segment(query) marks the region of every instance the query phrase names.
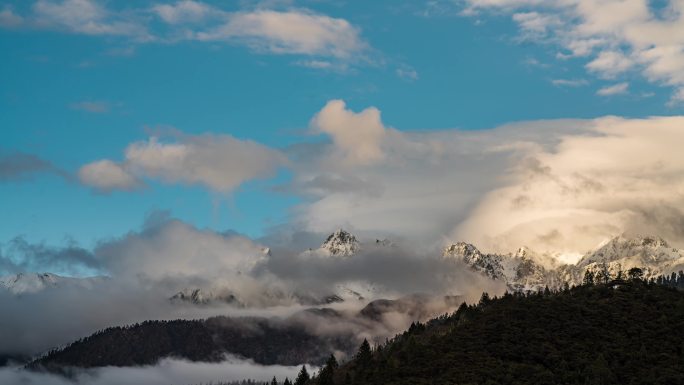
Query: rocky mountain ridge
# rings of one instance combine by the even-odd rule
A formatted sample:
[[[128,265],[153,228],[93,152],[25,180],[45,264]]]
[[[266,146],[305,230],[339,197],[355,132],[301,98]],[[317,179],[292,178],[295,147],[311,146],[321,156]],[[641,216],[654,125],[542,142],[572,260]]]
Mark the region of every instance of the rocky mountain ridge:
[[[622,235],[605,242],[583,256],[574,264],[563,264],[551,256],[539,254],[524,246],[509,254],[485,253],[470,243],[458,242],[443,248],[441,258],[463,262],[473,270],[491,279],[504,282],[510,291],[532,291],[546,288],[559,288],[566,284],[576,285],[582,282],[585,272],[599,273],[617,277],[620,271],[625,273],[632,267],[642,268],[646,279],[684,269],[684,251],[670,246],[668,242],[657,236],[642,236],[630,237]],[[296,303],[312,306],[348,301],[360,301],[377,298],[380,290],[371,282],[354,282],[336,283],[327,294],[287,293],[274,289],[268,291],[269,303]],[[0,286],[13,294],[33,293],[50,288],[70,286],[88,288],[96,284],[104,277],[82,278],[70,278],[48,273],[23,273],[0,277]],[[340,228],[328,236],[319,248],[306,250],[300,254],[301,258],[351,258],[363,251],[378,248],[397,247],[392,242],[385,240],[362,242],[354,235]],[[241,299],[237,291],[221,287],[187,287],[170,296],[171,301],[196,305],[223,304],[239,307],[249,307],[250,303]],[[270,250],[265,249],[264,255],[270,256]]]
[[[549,256],[535,253],[527,248],[520,248],[517,252],[507,254],[483,253],[473,245],[465,242],[460,242],[444,247],[442,254],[442,258],[459,260],[475,271],[494,280],[503,281],[511,291],[529,291],[539,290],[545,287],[558,288],[566,284],[577,285],[581,283],[586,271],[616,277],[634,267],[641,268],[646,279],[673,272],[684,268],[684,251],[672,247],[662,238],[654,236],[641,236],[629,237],[621,235],[604,243],[594,250],[587,253],[575,264],[561,264]]]

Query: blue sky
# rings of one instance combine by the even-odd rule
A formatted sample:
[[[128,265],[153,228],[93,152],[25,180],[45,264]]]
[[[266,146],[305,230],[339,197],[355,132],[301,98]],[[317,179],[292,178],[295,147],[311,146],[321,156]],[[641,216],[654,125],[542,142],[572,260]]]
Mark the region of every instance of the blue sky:
[[[332,141],[326,130],[311,130],[310,121],[331,99],[344,100],[349,111],[361,111],[372,106],[380,110],[384,126],[407,132],[453,129],[486,130],[511,122],[551,119],[581,119],[613,115],[629,118],[681,114],[683,108],[675,96],[680,83],[676,73],[656,72],[635,58],[641,53],[631,40],[612,42],[636,63],[614,74],[609,70],[615,66],[587,66],[609,49],[599,47],[592,53],[559,59],[559,52],[568,52],[565,26],[538,16],[576,11],[512,4],[498,9],[485,1],[445,2],[348,1],[254,2],[117,2],[74,0],[3,1],[0,8],[0,149],[5,163],[20,153],[35,156],[50,164],[36,171],[9,172],[0,179],[0,243],[21,235],[31,241],[59,245],[70,237],[85,247],[139,228],[149,213],[161,210],[198,227],[222,231],[230,229],[258,238],[271,228],[291,221],[297,208],[309,201],[307,195],[285,187],[299,171],[282,162],[254,178],[244,178],[234,188],[218,189],[180,177],[137,175],[146,187],[132,189],[94,189],[79,176],[80,168],[92,162],[107,158],[120,163],[129,144],[149,139],[151,133],[178,130],[188,137],[210,133],[255,142],[274,151],[288,153],[302,143],[313,145]],[[280,28],[294,28],[286,21],[266,32],[251,29],[256,20],[245,17],[266,12],[277,18],[286,13],[302,15],[331,35],[319,43]],[[204,13],[180,12],[166,21],[156,6],[178,7],[183,4],[215,15],[219,9],[234,24],[229,37],[207,38],[198,31],[210,31],[224,22]],[[529,14],[536,24],[523,24]]]

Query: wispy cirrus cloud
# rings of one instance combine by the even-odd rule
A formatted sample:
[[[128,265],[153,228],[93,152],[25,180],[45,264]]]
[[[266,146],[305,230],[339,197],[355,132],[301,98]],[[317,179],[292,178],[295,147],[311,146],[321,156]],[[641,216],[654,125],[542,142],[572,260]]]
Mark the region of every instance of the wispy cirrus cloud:
[[[48,173],[57,175],[70,181],[71,176],[65,171],[56,166],[51,162],[33,154],[18,152],[11,152],[9,153],[0,151],[0,182],[5,182],[26,179],[41,173]]]
[[[551,82],[554,86],[561,87],[579,87],[588,85],[590,83],[585,79],[552,79]]]
[[[609,96],[627,93],[629,84],[625,82],[621,83],[615,84],[614,85],[608,86],[601,88],[597,91],[597,95],[604,96]]]
[[[84,111],[92,113],[105,113],[110,112],[111,108],[111,103],[104,101],[91,101],[85,100],[87,101],[83,101],[72,103],[69,106],[71,109]]]

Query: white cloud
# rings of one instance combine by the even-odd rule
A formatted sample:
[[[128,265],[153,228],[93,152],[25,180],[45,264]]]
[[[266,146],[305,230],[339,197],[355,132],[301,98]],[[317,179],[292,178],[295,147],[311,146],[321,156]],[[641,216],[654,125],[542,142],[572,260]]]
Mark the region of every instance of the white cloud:
[[[178,135],[175,141],[166,143],[153,136],[149,140],[131,143],[125,151],[125,160],[119,164],[107,160],[85,165],[81,170],[81,181],[85,184],[107,191],[115,189],[130,189],[130,181],[144,178],[157,179],[167,183],[197,184],[205,186],[214,191],[225,193],[230,192],[244,182],[252,179],[272,176],[278,167],[286,163],[286,159],[277,151],[252,141],[237,139],[229,135],[220,135],[206,134],[196,136]]]
[[[684,88],[684,13],[684,6],[681,1],[671,0],[658,4],[644,0],[550,0],[544,1],[528,0],[466,0],[464,15],[473,15],[495,10],[509,13],[520,25],[522,37],[527,37],[530,32],[559,48],[558,58],[586,57],[590,59],[586,66],[587,70],[604,78],[615,78],[631,70],[639,70],[648,81],[674,88],[673,103],[678,100],[679,89]]]
[[[116,190],[131,191],[141,186],[141,182],[127,171],[121,165],[105,159],[93,162],[83,166],[79,169],[78,176],[81,183],[90,186],[99,191],[104,192],[110,192]]]
[[[398,68],[397,68],[395,72],[400,78],[412,81],[418,80],[419,76],[417,71],[413,68],[409,66],[402,66]]]
[[[268,382],[275,376],[282,382],[286,377],[295,378],[301,367],[274,365],[268,366],[256,364],[252,361],[232,357],[225,361],[216,363],[196,362],[167,358],[162,360],[154,366],[136,367],[107,367],[81,371],[75,370],[73,378],[45,372],[33,371],[17,368],[0,368],[0,383],[7,384],[42,385],[76,385],[80,384],[97,385],[111,385],[128,384],[151,385],[186,384],[215,384],[221,382],[241,381],[247,379]]]
[[[311,121],[316,130],[332,136],[334,142],[324,147],[310,145],[311,150],[301,150],[308,155],[292,161],[295,172],[294,188],[307,198],[307,202],[296,208],[294,222],[311,231],[330,231],[342,226],[360,231],[404,237],[414,240],[432,242],[449,233],[453,226],[465,217],[469,206],[477,202],[478,197],[501,183],[511,157],[526,148],[528,142],[538,146],[557,139],[558,133],[578,130],[567,122],[560,122],[552,125],[541,122],[525,126],[517,125],[489,131],[466,131],[456,130],[413,132],[403,132],[386,127],[380,119],[380,111],[370,107],[357,114],[348,110],[343,101],[330,101]],[[493,150],[504,144],[508,146]]]
[[[17,27],[23,24],[24,20],[20,15],[16,14],[11,6],[5,6],[0,13],[0,27],[9,28]]]
[[[587,62],[586,68],[590,71],[598,73],[600,76],[611,79],[625,72],[631,68],[633,64],[633,61],[620,52],[614,51],[601,51],[595,59],[588,63]]]
[[[89,370],[76,371],[73,378],[60,375],[12,368],[0,368],[0,383],[7,384],[42,385],[111,385],[128,384],[151,385],[186,384],[209,384],[223,382],[239,381],[249,379],[266,382],[276,376],[279,381],[283,381],[287,377],[294,379],[301,368],[275,365],[271,366],[258,365],[251,361],[231,358],[225,362],[211,363],[192,362],[175,359],[164,359],[154,366],[138,367],[108,367]]]
[[[348,134],[347,142],[334,142],[294,162],[295,178],[293,185],[307,200],[295,209],[293,222],[311,231],[329,231],[341,226],[378,235],[388,234],[418,241],[437,242],[442,235],[451,241],[464,240],[492,249],[508,252],[524,245],[543,251],[582,253],[609,237],[633,231],[658,234],[676,244],[684,245],[684,197],[684,157],[677,148],[684,140],[683,117],[635,119],[605,118],[585,120],[561,120],[517,123],[488,130],[470,131],[455,130],[408,132],[387,128],[380,119],[380,111],[368,108],[369,121],[330,125],[327,130],[330,135]],[[341,101],[332,101],[319,115],[329,112],[331,122],[344,122],[359,115],[347,110]],[[374,128],[375,135],[366,140],[360,132],[344,130],[349,126]],[[363,157],[354,153],[361,142],[373,144]]]
[[[236,139],[228,135],[207,135],[182,137],[180,143],[161,143],[155,138],[142,142],[133,143],[126,150],[126,162],[133,172],[153,178],[159,178],[170,183],[202,184],[216,191],[227,192],[232,190],[242,183],[250,179],[271,176],[277,167],[285,163],[284,158],[276,151],[252,141]]]
[[[133,21],[128,17],[111,12],[93,0],[64,0],[60,1],[44,0],[38,0],[33,5],[32,23],[40,27],[63,29],[75,33],[90,35],[112,35],[127,36],[142,40],[152,39],[143,24]]]
[[[586,133],[563,136],[558,144],[550,148],[532,147],[525,157],[513,167],[509,183],[486,194],[467,219],[458,226],[452,237],[477,243],[486,248],[508,251],[525,244],[542,251],[583,253],[606,239],[624,232],[657,234],[680,246],[684,241],[684,212],[680,209],[684,203],[684,156],[677,146],[684,141],[684,133],[681,129],[684,117],[651,118],[634,120],[609,117],[584,122]]]
[[[105,101],[83,101],[70,104],[71,109],[80,110],[93,113],[104,113],[109,112],[111,107],[109,103]]]
[[[184,0],[171,4],[157,4],[151,8],[164,21],[171,24],[194,23],[202,21],[210,15],[212,14],[216,17],[216,14],[223,13],[221,11],[201,2],[190,0]]]
[[[140,233],[131,232],[120,239],[100,244],[94,252],[110,274],[119,278],[141,275],[156,281],[174,277],[195,277],[207,280],[219,278],[234,279],[241,273],[248,273],[264,256],[262,248],[247,238],[234,235],[226,235],[209,230],[201,230],[180,221],[164,219],[161,223],[150,223]]]
[[[265,8],[266,4],[254,10],[231,12],[196,0],[180,0],[173,3],[157,3],[149,7],[122,9],[107,7],[107,3],[94,0],[36,0],[26,15],[19,15],[8,5],[0,13],[0,27],[10,28],[21,25],[28,28],[60,30],[80,34],[102,36],[113,36],[138,43],[155,41],[169,43],[190,40],[209,42],[219,41],[246,46],[257,52],[276,54],[289,54],[319,57],[313,60],[301,62],[320,69],[322,64],[331,61],[320,58],[333,58],[342,64],[330,65],[331,69],[342,70],[351,62],[361,62],[368,59],[364,56],[369,47],[360,34],[360,29],[343,18],[336,18],[304,9],[271,10]],[[164,23],[152,23],[156,18]]]
[[[525,12],[521,13],[516,13],[512,15],[513,20],[517,22],[519,26],[523,31],[525,36],[531,39],[545,36],[548,29],[560,25],[561,23],[557,16],[543,14],[536,12]]]
[[[344,101],[340,100],[331,100],[313,118],[310,124],[313,131],[319,133],[324,133],[330,136],[343,161],[353,165],[357,164],[361,165],[375,162],[385,158],[381,145],[389,129],[385,127],[381,121],[379,110],[373,107],[368,108],[358,113],[348,110]]]
[[[344,19],[334,18],[328,16],[305,11],[292,10],[288,11],[257,10],[252,12],[242,12],[231,14],[223,25],[210,30],[196,33],[195,37],[202,41],[214,41],[218,40],[233,41],[239,41],[259,51],[264,51],[279,54],[298,54],[328,56],[345,59],[349,59],[355,54],[366,49],[366,44],[360,37],[359,30]]]
[[[552,79],[551,82],[554,86],[563,87],[579,87],[588,85],[588,81],[584,79]]]
[[[625,82],[621,83],[620,83],[610,86],[604,87],[600,89],[597,91],[597,95],[604,96],[608,96],[622,94],[627,93],[629,84]]]
[[[329,69],[333,67],[334,66],[331,62],[323,60],[303,60],[305,61],[300,61],[296,62],[296,64],[304,67],[316,69]]]

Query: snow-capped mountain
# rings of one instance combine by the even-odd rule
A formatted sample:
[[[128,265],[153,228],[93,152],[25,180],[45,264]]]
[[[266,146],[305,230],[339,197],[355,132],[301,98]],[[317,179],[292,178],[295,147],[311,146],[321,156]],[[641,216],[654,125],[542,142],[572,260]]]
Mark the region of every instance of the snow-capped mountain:
[[[375,297],[378,290],[371,282],[353,281],[335,284],[327,293],[293,292],[288,293],[276,289],[264,287],[258,306],[270,306],[281,304],[297,303],[307,305],[318,305],[349,301],[358,301]],[[356,236],[342,229],[338,229],[327,237],[319,248],[306,250],[300,254],[300,258],[351,258],[363,249],[369,249],[375,247],[393,247],[392,243],[386,240],[379,240],[363,245]],[[200,288],[186,288],[173,295],[170,299],[175,302],[185,302],[197,305],[220,304],[228,304],[241,307],[254,305],[253,303],[241,297],[238,290],[230,290],[224,285],[215,285],[214,287]],[[265,249],[264,255],[270,256],[270,249]]]
[[[52,288],[70,287],[90,288],[105,279],[104,277],[93,277],[81,278],[65,277],[50,273],[19,273],[0,277],[0,289],[4,289],[15,295],[38,292]]]
[[[169,300],[183,302],[189,302],[198,305],[204,305],[217,302],[229,304],[240,307],[245,306],[239,300],[236,295],[230,292],[219,292],[219,293],[212,291],[204,290],[200,288],[193,289],[183,289],[171,297]]]
[[[504,254],[486,254],[479,251],[474,245],[463,242],[459,242],[446,247],[441,255],[445,258],[460,260],[476,271],[492,279],[505,282],[511,290],[535,290],[550,283],[557,285],[557,279],[552,269],[547,268],[550,262],[526,248],[520,248],[516,253]]]
[[[461,242],[447,246],[443,251],[443,258],[460,260],[474,270],[492,279],[505,282],[509,289],[521,291],[538,290],[545,287],[558,288],[565,284],[574,285],[580,284],[587,269],[593,273],[606,272],[616,278],[621,270],[625,274],[633,267],[641,268],[646,279],[675,271],[684,268],[684,252],[669,246],[667,242],[661,238],[652,236],[642,236],[632,237],[618,236],[599,246],[596,250],[588,252],[576,264],[566,265],[557,264],[551,256],[538,254],[524,247],[514,253],[504,254],[486,254],[481,252],[473,245]]]
[[[327,237],[319,249],[312,251],[318,255],[341,258],[351,258],[363,250],[375,247],[393,247],[393,244],[387,240],[377,240],[369,244],[363,244],[358,240],[356,236],[342,229],[338,229]],[[346,301],[358,301],[375,297],[380,290],[371,282],[355,281],[337,284],[334,289],[334,293],[330,298],[339,299],[339,302]]]
[[[561,279],[574,284],[580,283],[586,270],[596,273],[600,271],[606,271],[612,276],[617,276],[620,271],[624,273],[634,267],[641,268],[646,279],[681,269],[684,264],[684,251],[672,247],[662,238],[654,236],[640,236],[632,237],[618,236],[603,244],[595,250],[584,255],[570,271],[571,274],[562,275]]]
[[[360,251],[361,247],[360,243],[355,236],[342,229],[338,229],[334,233],[330,234],[317,251],[319,254],[324,255],[338,257],[350,257]]]

